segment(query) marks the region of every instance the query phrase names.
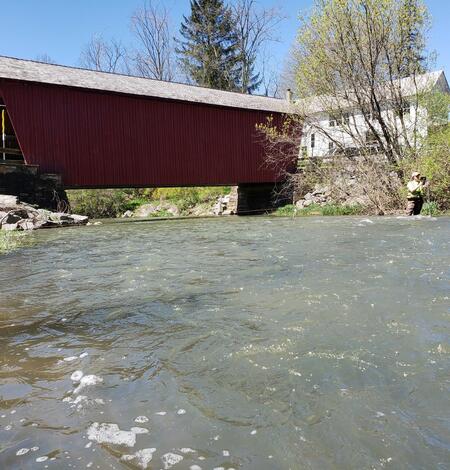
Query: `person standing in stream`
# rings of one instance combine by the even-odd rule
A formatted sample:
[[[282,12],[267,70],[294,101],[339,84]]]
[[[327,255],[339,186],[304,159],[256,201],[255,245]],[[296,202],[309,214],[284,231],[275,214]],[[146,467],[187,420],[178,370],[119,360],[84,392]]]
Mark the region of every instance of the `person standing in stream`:
[[[407,185],[408,192],[407,199],[408,200],[406,212],[408,216],[419,215],[421,211],[423,204],[423,196],[424,190],[428,185],[426,178],[421,176],[419,172],[416,171],[412,173],[411,178]]]

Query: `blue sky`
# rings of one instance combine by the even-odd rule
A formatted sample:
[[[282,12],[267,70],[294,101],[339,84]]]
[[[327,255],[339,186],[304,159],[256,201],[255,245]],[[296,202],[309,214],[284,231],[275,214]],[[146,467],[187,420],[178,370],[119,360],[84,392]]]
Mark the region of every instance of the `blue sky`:
[[[94,33],[101,33],[105,38],[114,36],[126,43],[131,42],[129,26],[129,18],[131,14],[142,1],[139,0],[0,0],[2,23],[2,40],[0,44],[0,55],[34,59],[39,55],[48,54],[55,62],[67,65],[78,65],[80,51]],[[438,55],[435,69],[444,69],[450,77],[450,0],[426,0],[433,19],[433,24],[429,45]],[[311,5],[312,0],[259,0],[264,6],[281,5],[287,17],[279,33],[280,42],[272,45],[272,52],[274,59],[274,65],[281,65],[294,39],[298,25],[298,13]],[[177,30],[183,14],[189,14],[189,0],[161,0],[171,12],[173,26]]]

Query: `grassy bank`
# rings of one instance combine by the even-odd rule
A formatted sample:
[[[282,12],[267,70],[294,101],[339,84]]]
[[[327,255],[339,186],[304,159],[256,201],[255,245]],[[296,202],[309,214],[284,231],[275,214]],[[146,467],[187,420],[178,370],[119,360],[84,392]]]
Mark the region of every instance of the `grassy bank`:
[[[230,193],[230,187],[183,187],[181,188],[158,188],[136,189],[113,189],[91,190],[71,190],[67,192],[72,212],[88,216],[92,218],[112,218],[121,217],[126,211],[134,211],[144,204],[170,204],[176,207],[181,215],[189,215],[192,209],[198,206],[211,207],[219,197]],[[173,215],[163,207],[161,210],[151,214],[152,217],[168,217]]]
[[[0,254],[4,254],[8,252],[23,246],[29,245],[31,241],[31,232],[4,231],[0,230]]]
[[[300,209],[293,205],[287,205],[278,209],[273,214],[274,216],[285,217],[319,216],[339,216],[362,215],[378,215],[370,212],[366,207],[359,205],[345,205],[327,204],[323,206],[316,204],[311,204],[310,206]],[[428,202],[423,205],[421,213],[422,216],[430,216],[434,217],[450,215],[450,211],[444,211],[440,210],[436,202]],[[399,211],[394,213],[397,214],[402,211]]]
[[[293,205],[286,205],[276,210],[273,215],[283,217],[317,216],[336,216],[359,215],[365,214],[366,209],[362,206],[358,205],[343,205],[327,204],[322,206],[317,204],[311,204],[310,206],[300,209]]]

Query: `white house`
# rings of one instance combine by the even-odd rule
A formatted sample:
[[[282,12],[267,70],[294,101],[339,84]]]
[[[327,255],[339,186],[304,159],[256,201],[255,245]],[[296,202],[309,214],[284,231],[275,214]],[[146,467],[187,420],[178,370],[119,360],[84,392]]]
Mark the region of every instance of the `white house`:
[[[335,107],[331,104],[337,97],[323,97],[299,100],[297,104],[306,117],[301,144],[301,155],[311,157],[322,157],[331,156],[345,147],[350,152],[361,146],[373,143],[375,147],[373,134],[368,124],[367,119],[357,107],[351,104],[345,105],[343,100]],[[392,126],[398,133],[399,139],[411,139],[415,136],[421,138],[426,137],[429,123],[427,110],[417,98],[418,94],[434,92],[450,93],[450,88],[443,71],[437,71],[410,78],[404,78],[398,81],[400,95],[405,101],[403,107],[403,121],[400,120],[398,113],[394,111],[389,99],[389,91],[386,86],[386,100],[381,114],[388,124]],[[372,125],[378,130],[379,126],[378,122],[371,120]],[[329,109],[336,109],[340,111],[331,113]]]

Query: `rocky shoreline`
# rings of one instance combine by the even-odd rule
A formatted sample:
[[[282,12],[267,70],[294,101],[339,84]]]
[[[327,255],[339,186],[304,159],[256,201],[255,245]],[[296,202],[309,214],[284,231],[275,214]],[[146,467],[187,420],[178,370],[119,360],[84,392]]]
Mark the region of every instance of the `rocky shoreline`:
[[[85,225],[89,222],[89,217],[79,215],[60,212],[53,212],[45,209],[41,209],[36,207],[19,201],[18,197],[10,195],[0,195],[0,230],[9,231],[19,231],[32,230],[42,228],[47,228],[78,225]]]

